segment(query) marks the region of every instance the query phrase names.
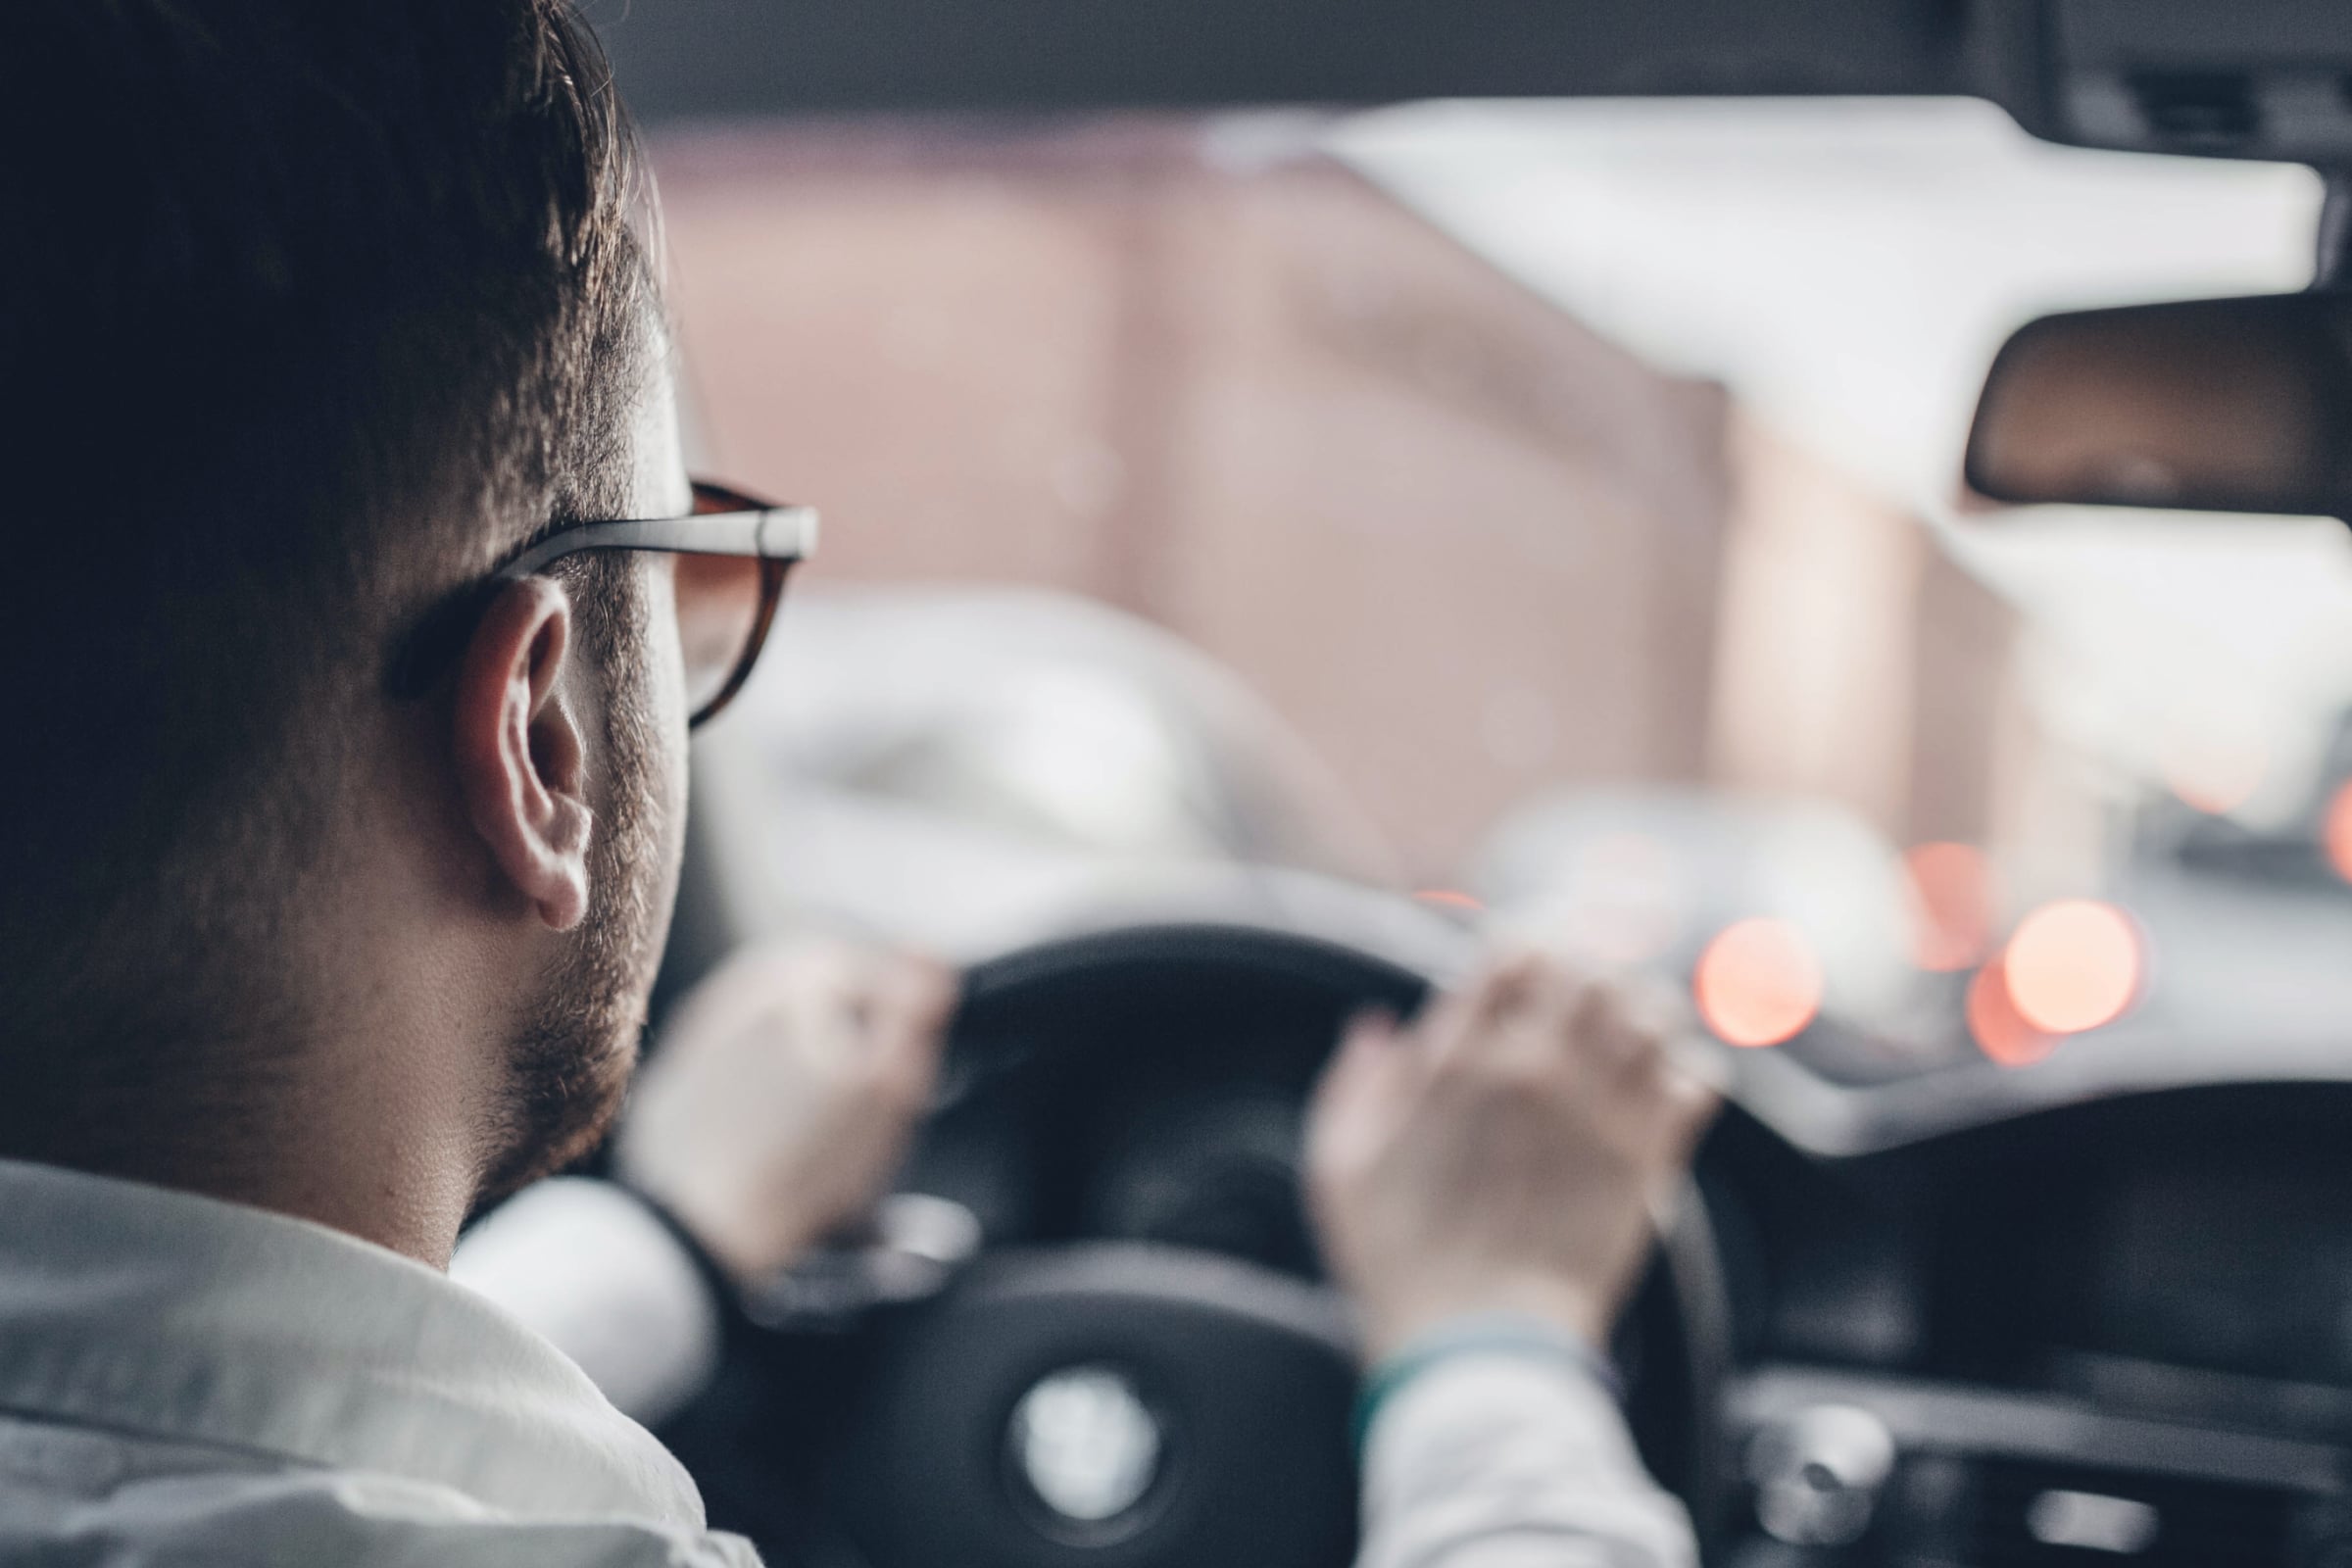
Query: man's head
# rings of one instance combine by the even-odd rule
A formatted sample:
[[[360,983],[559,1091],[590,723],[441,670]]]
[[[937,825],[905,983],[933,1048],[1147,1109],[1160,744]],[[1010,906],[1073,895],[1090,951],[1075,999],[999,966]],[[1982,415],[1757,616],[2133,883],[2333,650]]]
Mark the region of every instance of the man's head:
[[[11,758],[0,792],[0,1152],[106,1167],[228,1185],[320,1108],[321,1082],[448,1102],[444,1125],[471,1119],[478,1183],[509,1184],[586,1141],[618,1099],[673,884],[683,770],[675,640],[662,558],[595,554],[496,592],[480,586],[502,558],[564,519],[684,512],[659,309],[631,143],[600,54],[558,0],[27,0],[10,9],[1,60],[0,368],[12,388],[0,441],[7,564],[0,591]],[[423,696],[395,695],[392,673],[416,626],[462,607],[458,654]],[[369,1022],[420,1038],[351,1039]]]

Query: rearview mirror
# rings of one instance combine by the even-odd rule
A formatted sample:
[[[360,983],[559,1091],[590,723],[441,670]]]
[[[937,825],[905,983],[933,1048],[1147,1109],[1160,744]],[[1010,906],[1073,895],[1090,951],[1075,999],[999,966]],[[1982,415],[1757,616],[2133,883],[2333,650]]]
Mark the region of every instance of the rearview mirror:
[[[2312,293],[2154,305],[2060,315],[2034,321],[2013,335],[1994,361],[1977,411],[1965,464],[1970,488],[1995,501],[2352,516],[2352,293]]]

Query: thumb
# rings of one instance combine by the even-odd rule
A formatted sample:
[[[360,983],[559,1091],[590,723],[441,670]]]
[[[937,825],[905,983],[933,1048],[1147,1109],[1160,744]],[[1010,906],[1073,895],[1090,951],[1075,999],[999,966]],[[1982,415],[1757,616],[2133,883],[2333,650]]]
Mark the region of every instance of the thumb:
[[[1397,1036],[1397,1025],[1393,1013],[1377,1008],[1359,1012],[1348,1021],[1323,1078],[1326,1093],[1345,1094],[1348,1086],[1371,1076],[1392,1051]]]
[[[1356,1014],[1349,1022],[1317,1086],[1309,1111],[1309,1134],[1336,1121],[1358,1119],[1358,1107],[1366,1103],[1400,1054],[1398,1026],[1393,1014],[1381,1009]]]

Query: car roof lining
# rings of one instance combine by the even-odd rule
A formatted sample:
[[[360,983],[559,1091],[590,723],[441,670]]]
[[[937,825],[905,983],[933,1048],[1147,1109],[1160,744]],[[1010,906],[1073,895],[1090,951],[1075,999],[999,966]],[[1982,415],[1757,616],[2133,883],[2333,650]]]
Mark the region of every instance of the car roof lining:
[[[2034,46],[2041,26],[2034,0],[992,0],[986,6],[902,0],[610,0],[588,12],[611,47],[624,90],[644,121],[872,112],[1045,112],[1314,103],[1344,105],[1443,97],[1768,95],[1982,95],[2031,114]]]
[[[1302,105],[1345,107],[1449,98],[1852,96],[1985,98],[2045,139],[2119,150],[2287,161],[2352,171],[2352,42],[2333,0],[2232,0],[2223,21],[2208,0],[997,0],[982,5],[921,0],[600,0],[591,8],[636,113],[656,126],[677,121],[876,114],[1040,114]]]

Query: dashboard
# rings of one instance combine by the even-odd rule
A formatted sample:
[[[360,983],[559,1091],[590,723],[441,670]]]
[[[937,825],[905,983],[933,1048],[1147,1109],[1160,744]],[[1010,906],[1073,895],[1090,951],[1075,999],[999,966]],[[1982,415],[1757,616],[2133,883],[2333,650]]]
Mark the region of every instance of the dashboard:
[[[1781,1533],[1885,1563],[2345,1563],[2352,1555],[2352,1090],[2334,1085],[2216,1085],[2077,1104],[1844,1160],[1802,1153],[1749,1116],[1735,1114],[1701,1156],[1738,1312],[1739,1367],[1726,1398],[1730,1423],[1759,1494],[1775,1483],[1759,1473],[1825,1410],[1862,1412],[1883,1430],[1893,1459],[1876,1474],[1830,1455],[1817,1492],[1867,1491],[1867,1525],[1799,1513]]]
[[[1735,1272],[1743,1351],[1937,1373],[2000,1386],[2040,1387],[2083,1382],[2083,1363],[2105,1361],[2352,1389],[2352,1088],[2329,1086],[2217,1087],[2069,1107],[1852,1159],[1824,1158],[1790,1148],[1755,1119],[1735,1113],[1702,1153],[1701,1174]]]
[[[1730,1365],[1720,1385],[1722,1519],[1713,1560],[1909,1565],[2107,1562],[2346,1564],[2352,1557],[2352,1085],[2205,1085],[2057,1106],[1850,1155],[1809,1151],[1736,1103],[1701,1151],[1697,1176],[1720,1262]],[[1299,1198],[1297,1155],[1303,1105],[1343,1013],[1308,981],[1211,986],[1111,966],[1016,1029],[999,1029],[981,1007],[960,1036],[946,1103],[920,1143],[904,1184],[970,1207],[995,1247],[1111,1238],[1219,1253],[1308,1281],[1319,1275]],[[1809,1450],[1828,1410],[1851,1446],[1858,1421],[1885,1457]],[[1390,1005],[1409,1005],[1415,984],[1400,973]]]

